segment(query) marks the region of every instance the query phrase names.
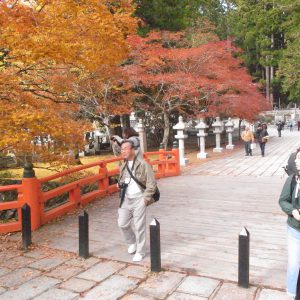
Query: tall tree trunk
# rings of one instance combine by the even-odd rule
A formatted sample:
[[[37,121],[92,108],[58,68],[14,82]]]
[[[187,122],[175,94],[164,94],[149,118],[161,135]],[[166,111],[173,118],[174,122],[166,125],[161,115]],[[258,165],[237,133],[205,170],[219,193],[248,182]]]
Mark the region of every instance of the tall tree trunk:
[[[164,145],[164,149],[166,150],[168,145],[170,130],[170,123],[169,114],[166,112],[163,113],[164,119],[164,130],[163,141],[162,141]]]
[[[105,124],[106,135],[108,136],[111,148],[115,156],[119,156],[118,155],[115,150],[115,147],[113,147],[111,139],[112,135],[113,135],[111,131],[110,124],[110,117],[108,116],[109,117],[104,117],[104,119],[103,120],[106,125]]]
[[[269,102],[270,99],[270,67],[268,66],[265,67],[266,79],[266,97]]]
[[[121,119],[122,129],[127,128],[131,127],[130,126],[130,123],[129,114],[123,114],[122,116],[121,114]]]
[[[274,98],[272,84],[274,76],[274,66],[270,66],[270,101],[273,108]],[[272,34],[271,37],[271,49],[274,50],[274,34]]]
[[[270,68],[270,102],[273,108],[274,99],[274,95],[273,92],[272,83],[274,76],[274,68],[272,65]]]
[[[239,130],[238,128],[239,132],[239,140],[241,140],[241,127],[242,119],[239,119]]]

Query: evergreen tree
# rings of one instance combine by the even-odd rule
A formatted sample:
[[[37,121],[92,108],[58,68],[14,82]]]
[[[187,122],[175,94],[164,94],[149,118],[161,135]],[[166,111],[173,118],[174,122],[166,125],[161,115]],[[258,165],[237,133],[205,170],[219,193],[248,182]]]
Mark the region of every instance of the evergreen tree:
[[[289,94],[289,99],[293,101],[300,101],[300,2],[292,0],[282,0],[282,5],[284,12],[287,16],[284,26],[286,45],[285,49],[283,51],[283,56],[279,64],[279,76],[281,76],[283,81],[283,90]]]
[[[231,33],[236,39],[236,44],[244,50],[242,57],[251,74],[253,75],[265,85],[266,95],[271,101],[278,102],[278,99],[284,96],[280,94],[281,84],[281,78],[276,77],[279,64],[285,44],[284,39],[284,34],[283,25],[287,16],[283,11],[281,6],[279,0],[275,0],[271,2],[267,0],[255,1],[257,0],[237,0],[235,9],[230,12],[230,17]]]
[[[224,7],[220,0],[136,0],[137,6],[136,14],[151,28],[157,28],[163,30],[177,31],[185,29],[190,26],[195,25],[195,23],[199,23],[199,19],[204,20],[208,20],[216,26],[216,32],[221,36],[226,35],[224,25],[225,16]]]

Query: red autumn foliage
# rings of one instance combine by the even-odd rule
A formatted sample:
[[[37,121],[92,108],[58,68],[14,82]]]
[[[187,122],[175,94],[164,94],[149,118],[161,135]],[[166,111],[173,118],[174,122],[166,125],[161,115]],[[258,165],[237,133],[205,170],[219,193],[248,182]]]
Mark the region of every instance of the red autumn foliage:
[[[170,113],[177,112],[195,116],[215,117],[216,115],[238,117],[242,119],[253,120],[260,112],[270,107],[263,95],[258,91],[258,87],[244,68],[240,59],[233,56],[238,50],[228,41],[211,42],[195,48],[176,48],[171,46],[181,38],[179,33],[175,35],[164,33],[153,32],[146,38],[132,36],[128,39],[132,47],[131,56],[131,62],[123,67],[124,73],[129,77],[131,85],[137,96],[139,103],[144,109],[160,111],[163,115]]]

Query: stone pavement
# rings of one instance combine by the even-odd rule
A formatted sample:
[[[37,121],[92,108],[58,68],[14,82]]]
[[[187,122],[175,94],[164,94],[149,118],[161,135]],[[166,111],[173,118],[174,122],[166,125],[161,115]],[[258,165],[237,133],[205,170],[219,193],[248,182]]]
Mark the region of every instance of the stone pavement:
[[[1,253],[0,274],[0,300],[25,300],[29,299],[42,300],[51,300],[55,299],[62,300],[82,299],[95,300],[112,300],[116,299],[129,300],[142,300],[159,299],[182,300],[210,299],[219,300],[283,300],[288,299],[284,292],[255,286],[245,289],[237,287],[236,283],[228,282],[201,276],[197,276],[182,272],[177,272],[166,270],[158,274],[149,272],[149,268],[124,262],[101,259],[92,257],[85,260],[77,257],[76,255],[61,251],[50,251],[42,246],[30,251],[12,250],[6,253]]]
[[[300,133],[284,131],[281,140],[275,136],[276,132],[271,129],[269,133],[273,136],[267,146],[266,157],[261,158],[256,149],[254,157],[245,157],[241,150],[228,157],[218,159],[187,170],[183,176],[159,180],[159,185],[162,194],[160,202],[148,208],[148,225],[154,216],[160,221],[161,228],[162,265],[166,272],[159,274],[149,274],[149,252],[143,264],[132,264],[116,224],[118,199],[114,196],[96,201],[87,207],[90,218],[90,249],[92,257],[85,261],[75,257],[78,250],[78,225],[77,214],[72,214],[45,226],[33,233],[33,240],[38,249],[26,253],[16,250],[0,253],[0,299],[110,299],[175,299],[282,300],[288,299],[284,292],[285,285],[286,251],[285,215],[281,211],[278,205],[278,197],[285,179],[282,169],[290,153],[300,145]],[[237,255],[238,235],[244,225],[251,233],[250,281],[253,287],[246,290],[237,288]],[[10,240],[20,241],[20,234],[11,235]]]
[[[257,143],[257,148],[253,150],[253,157],[245,157],[239,152],[235,152],[232,156],[222,158],[221,160],[216,160],[210,161],[201,167],[199,168],[193,168],[187,173],[195,175],[219,175],[242,176],[253,176],[257,177],[259,176],[268,177],[273,176],[282,177],[285,173],[282,168],[286,163],[291,152],[296,150],[300,145],[300,132],[296,131],[291,132],[287,130],[282,131],[282,137],[278,138],[277,130],[273,127],[267,128],[271,138],[266,145],[266,155],[263,159],[260,154],[259,144]]]

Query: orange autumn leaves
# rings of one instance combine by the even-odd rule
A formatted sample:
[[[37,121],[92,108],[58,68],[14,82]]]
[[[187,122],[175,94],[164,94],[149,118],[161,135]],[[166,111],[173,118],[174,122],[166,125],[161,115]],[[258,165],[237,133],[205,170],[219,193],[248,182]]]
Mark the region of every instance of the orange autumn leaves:
[[[25,153],[40,152],[39,155],[49,156],[63,155],[69,150],[77,150],[82,147],[84,131],[91,128],[90,123],[82,120],[79,116],[81,106],[80,99],[84,88],[90,84],[101,90],[101,81],[106,79],[121,61],[127,57],[129,48],[125,36],[134,32],[136,27],[136,21],[132,16],[134,9],[130,1],[95,1],[52,0],[44,1],[23,1],[1,1],[0,6],[0,121],[0,150],[9,149],[18,153]],[[33,147],[32,141],[38,136],[49,136],[56,142],[49,147]],[[114,105],[109,108],[114,112]]]
[[[7,8],[7,2],[1,2],[0,29],[2,47],[4,46],[10,49],[10,55],[16,58],[20,67],[34,65],[49,60],[54,64],[58,63],[61,64],[84,68],[90,70],[97,69],[99,65],[114,65],[126,57],[128,49],[127,43],[125,39],[126,35],[133,32],[135,28],[135,20],[130,16],[133,12],[133,7],[128,5],[128,1],[117,1],[119,4],[112,14],[107,5],[110,1],[88,0],[90,1],[58,0],[51,0],[36,6],[29,6],[18,4],[11,8]]]

